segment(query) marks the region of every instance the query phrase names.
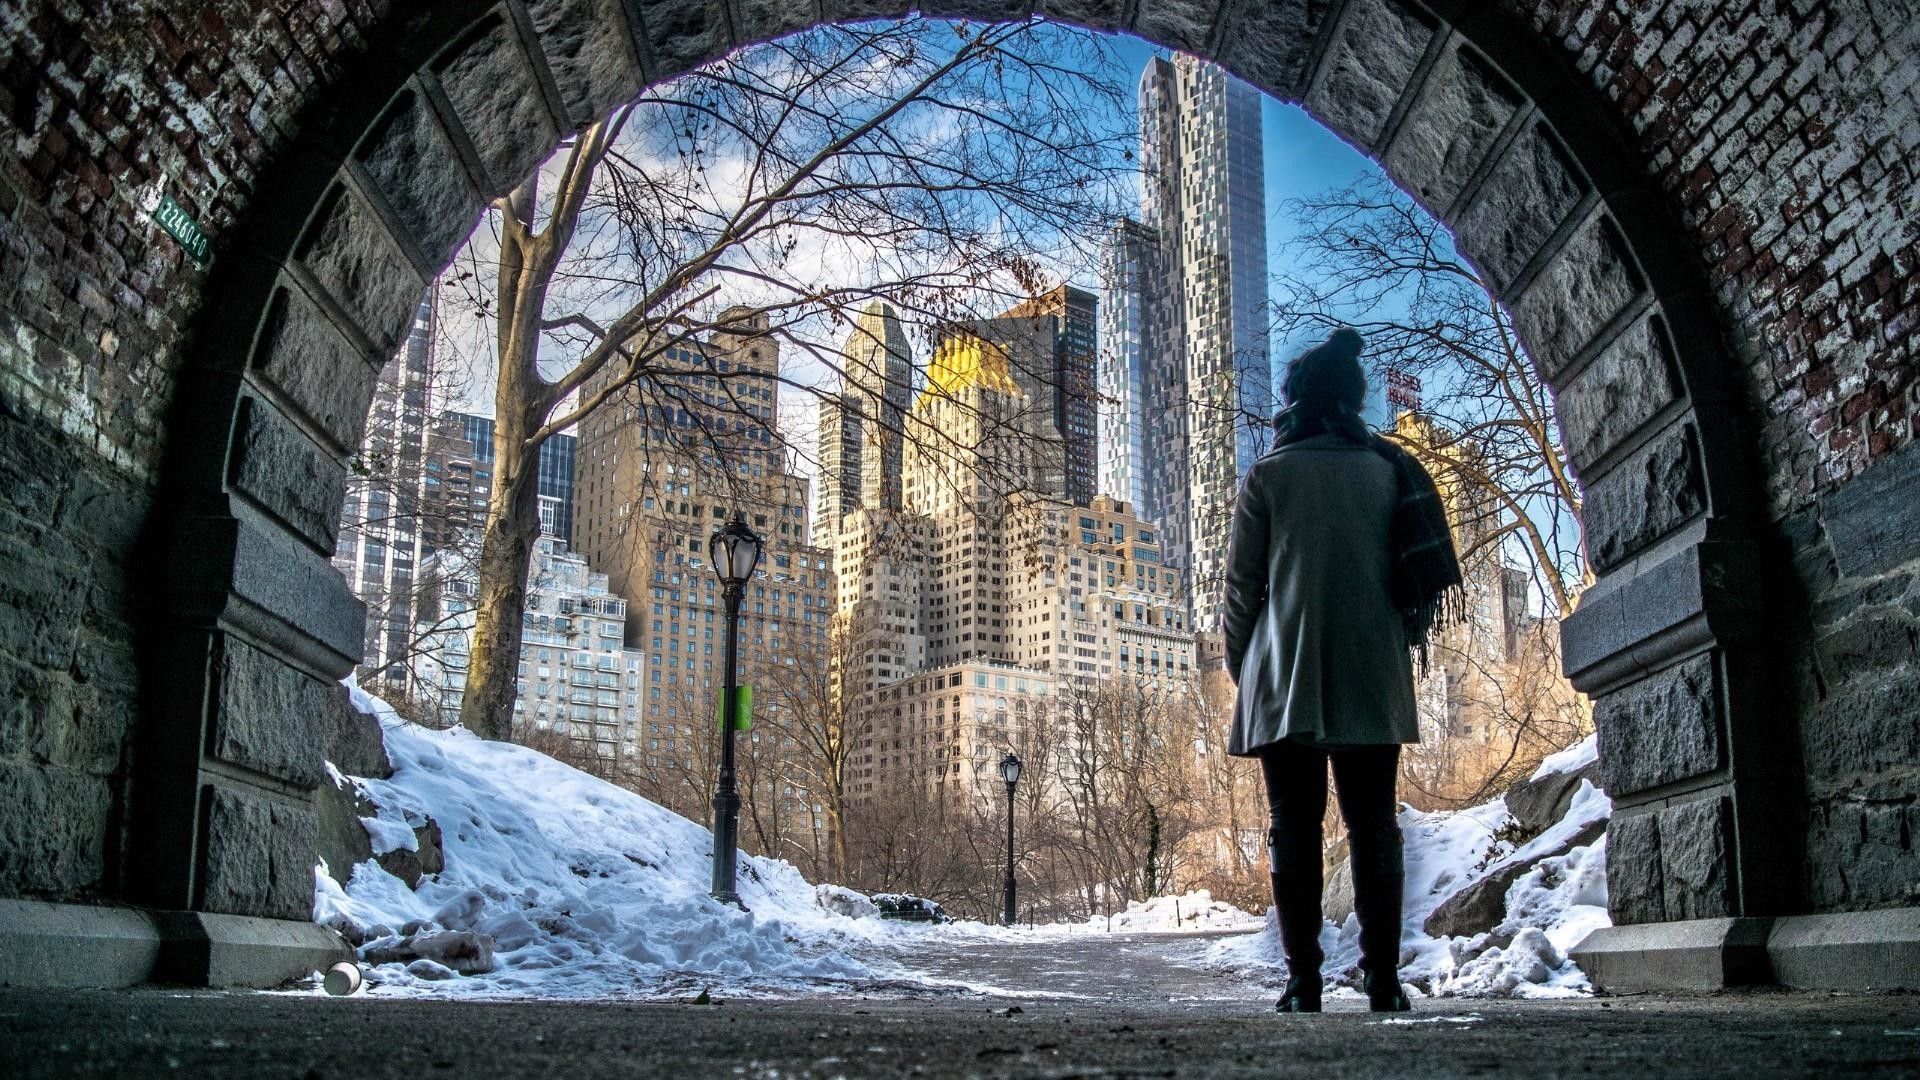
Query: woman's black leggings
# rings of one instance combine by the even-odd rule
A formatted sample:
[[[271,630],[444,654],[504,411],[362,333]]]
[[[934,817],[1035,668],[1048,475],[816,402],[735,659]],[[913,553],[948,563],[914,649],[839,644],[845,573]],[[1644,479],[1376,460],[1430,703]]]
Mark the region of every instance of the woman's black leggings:
[[[1399,747],[1396,743],[1327,750],[1285,739],[1260,749],[1260,758],[1270,804],[1270,866],[1283,946],[1291,971],[1317,971],[1323,958],[1320,946],[1322,875],[1322,828],[1326,807],[1330,762],[1339,805],[1348,831],[1363,969],[1392,970],[1398,962],[1404,869],[1402,840],[1397,820],[1396,782]]]

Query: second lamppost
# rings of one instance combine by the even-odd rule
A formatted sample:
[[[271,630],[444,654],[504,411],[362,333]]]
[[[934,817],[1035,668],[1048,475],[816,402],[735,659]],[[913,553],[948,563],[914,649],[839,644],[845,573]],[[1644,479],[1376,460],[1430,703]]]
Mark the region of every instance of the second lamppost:
[[[712,534],[708,548],[715,572],[722,582],[726,616],[725,637],[724,688],[720,712],[722,747],[721,768],[712,805],[714,818],[714,844],[711,895],[721,902],[743,907],[735,888],[737,833],[740,798],[735,787],[734,734],[738,725],[737,676],[738,627],[745,584],[752,578],[761,552],[761,540],[746,523],[744,515],[737,512],[732,519]]]
[[[1013,926],[1016,915],[1016,887],[1014,869],[1014,792],[1023,764],[1017,755],[1009,751],[1000,762],[1000,774],[1006,785],[1008,801],[1006,869],[1004,887],[1003,925]]]

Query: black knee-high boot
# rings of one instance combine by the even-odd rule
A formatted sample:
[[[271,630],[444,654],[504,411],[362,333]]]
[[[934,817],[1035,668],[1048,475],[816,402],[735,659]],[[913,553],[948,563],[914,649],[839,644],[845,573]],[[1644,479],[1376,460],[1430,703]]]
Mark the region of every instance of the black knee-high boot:
[[[1289,980],[1277,1007],[1284,1012],[1321,1012],[1322,981],[1320,970],[1324,958],[1320,944],[1322,876],[1317,846],[1286,842],[1278,828],[1269,833],[1270,875],[1281,942],[1289,970]],[[1303,846],[1314,850],[1300,851]]]
[[[1364,834],[1350,832],[1355,909],[1360,924],[1359,945],[1366,989],[1373,1011],[1406,1011],[1409,1007],[1397,975],[1402,929],[1401,924],[1405,873],[1401,837],[1397,821],[1390,818],[1384,823],[1370,827]]]

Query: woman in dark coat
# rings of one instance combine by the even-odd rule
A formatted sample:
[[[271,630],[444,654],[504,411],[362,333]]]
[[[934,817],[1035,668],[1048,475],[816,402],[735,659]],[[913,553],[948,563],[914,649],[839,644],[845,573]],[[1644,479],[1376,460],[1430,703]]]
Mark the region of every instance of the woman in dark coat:
[[[1283,386],[1288,406],[1275,416],[1276,444],[1249,472],[1237,501],[1227,568],[1224,629],[1227,664],[1239,690],[1228,751],[1260,759],[1270,802],[1269,852],[1274,897],[1289,976],[1280,1011],[1319,1011],[1321,1004],[1321,834],[1330,765],[1350,843],[1362,971],[1372,1009],[1401,1012],[1409,1007],[1397,975],[1404,868],[1395,789],[1400,744],[1418,742],[1410,648],[1424,648],[1428,630],[1443,611],[1457,611],[1459,572],[1441,503],[1431,479],[1410,455],[1369,432],[1359,416],[1366,390],[1358,334],[1344,327],[1291,363]]]

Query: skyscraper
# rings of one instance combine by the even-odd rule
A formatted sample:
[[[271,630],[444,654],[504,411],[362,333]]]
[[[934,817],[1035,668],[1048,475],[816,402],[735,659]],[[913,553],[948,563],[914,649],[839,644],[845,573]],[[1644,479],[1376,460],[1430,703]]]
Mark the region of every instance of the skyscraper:
[[[1001,319],[1045,318],[1052,321],[1049,328],[1051,404],[1055,428],[1064,442],[1064,480],[1066,497],[1074,506],[1087,506],[1098,492],[1099,433],[1096,428],[1096,362],[1099,338],[1099,308],[1097,295],[1063,284],[1005,311]]]
[[[838,529],[840,516],[862,506],[881,511],[900,508],[905,415],[912,400],[912,376],[909,345],[894,308],[882,300],[873,300],[857,320],[842,351],[842,385],[839,393],[822,401],[818,428],[820,468],[816,521],[817,542],[825,546]]]
[[[1217,630],[1229,522],[1238,482],[1258,454],[1274,403],[1264,306],[1266,297],[1266,240],[1259,94],[1212,65],[1184,55],[1150,60],[1140,84],[1143,178],[1143,224],[1123,223],[1109,242],[1107,281],[1110,339],[1103,385],[1116,395],[1116,446],[1107,475],[1134,488],[1143,512],[1162,520],[1168,558],[1188,568],[1195,628]],[[1121,323],[1136,320],[1131,333]]]

